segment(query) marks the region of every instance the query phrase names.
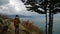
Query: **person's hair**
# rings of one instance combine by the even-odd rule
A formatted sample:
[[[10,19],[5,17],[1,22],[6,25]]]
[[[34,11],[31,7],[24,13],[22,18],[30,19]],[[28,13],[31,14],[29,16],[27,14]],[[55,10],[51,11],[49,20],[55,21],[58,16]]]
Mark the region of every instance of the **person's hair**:
[[[17,15],[16,14],[15,19],[20,17]]]
[[[19,17],[17,14],[16,17]]]

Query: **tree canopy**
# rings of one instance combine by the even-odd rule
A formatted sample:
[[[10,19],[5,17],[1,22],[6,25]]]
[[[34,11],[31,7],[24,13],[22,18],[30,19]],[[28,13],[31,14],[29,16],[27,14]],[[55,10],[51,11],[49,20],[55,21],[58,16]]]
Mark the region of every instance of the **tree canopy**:
[[[57,7],[60,7],[59,4],[60,4],[60,0],[44,0],[44,1],[43,0],[40,0],[40,1],[39,0],[36,1],[36,0],[22,0],[23,3],[24,3],[24,5],[27,5],[26,7],[29,12],[31,10],[40,14],[46,14],[46,11],[45,10],[49,10],[47,9],[47,6],[48,8],[51,8],[53,14],[56,14],[57,13],[60,12],[60,8],[57,8]],[[40,9],[43,9],[44,11],[40,10]],[[31,6],[28,6],[28,5],[31,5]],[[39,1],[39,3],[37,3]],[[51,5],[50,5],[51,4]],[[27,6],[28,6],[28,7]],[[40,8],[40,9],[39,8]]]

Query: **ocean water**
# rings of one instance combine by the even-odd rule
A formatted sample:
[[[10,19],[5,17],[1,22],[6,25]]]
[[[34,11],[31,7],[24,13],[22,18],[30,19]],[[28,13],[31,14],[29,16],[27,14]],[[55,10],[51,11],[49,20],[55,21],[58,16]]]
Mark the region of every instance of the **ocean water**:
[[[46,22],[45,20],[44,22],[45,18],[43,21],[43,19],[38,22],[38,21],[35,20],[37,19],[30,18],[26,18],[26,20],[29,20],[35,22],[33,24],[40,28],[41,29],[45,32]],[[54,19],[53,24],[53,34],[60,34],[60,19],[58,18],[56,19]],[[38,18],[38,20],[39,20],[39,19]],[[48,27],[48,24],[47,25]]]
[[[60,21],[57,17],[58,20],[55,20],[54,18],[53,27],[53,34],[60,34]],[[35,22],[34,24],[40,28],[44,31],[45,31],[45,29],[46,23],[44,22]],[[48,26],[48,25],[47,24],[47,26]]]
[[[44,31],[45,31],[46,23],[45,16],[43,16],[38,18],[36,17],[37,18],[28,17],[30,18],[26,17],[28,18],[24,17],[22,18],[21,16],[20,19],[24,20],[28,20],[32,21],[34,25],[35,25]],[[60,14],[58,14],[54,16],[53,23],[53,34],[60,34]],[[48,24],[47,25],[48,27]]]
[[[59,23],[55,22],[53,25],[53,34],[60,34],[60,23],[58,22]],[[45,23],[35,23],[35,25],[36,25],[44,31],[45,31]]]

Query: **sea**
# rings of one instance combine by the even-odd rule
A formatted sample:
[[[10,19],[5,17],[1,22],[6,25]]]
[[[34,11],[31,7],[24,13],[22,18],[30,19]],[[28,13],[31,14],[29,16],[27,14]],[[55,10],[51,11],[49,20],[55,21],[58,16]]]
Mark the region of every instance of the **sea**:
[[[46,17],[45,16],[35,17],[37,18],[31,17],[25,17],[23,16],[19,18],[22,20],[31,20],[29,21],[33,22],[34,25],[38,27],[45,32],[46,26]],[[60,14],[55,15],[52,17],[54,17],[53,20],[53,34],[60,34]],[[49,23],[49,18],[48,21],[47,26],[50,26],[48,25]]]
[[[29,19],[27,18],[27,20],[30,20],[33,21],[33,24],[35,25],[41,29],[45,32],[45,29],[46,29],[46,20],[45,20],[45,17],[37,18],[35,19],[35,18],[29,18]],[[60,15],[54,15],[53,17],[55,17],[53,18],[53,30],[52,31],[53,31],[53,34],[60,34]],[[47,23],[47,26],[49,26],[48,24],[49,24],[49,22]],[[49,20],[48,20],[49,21]],[[47,28],[48,28],[48,27]]]

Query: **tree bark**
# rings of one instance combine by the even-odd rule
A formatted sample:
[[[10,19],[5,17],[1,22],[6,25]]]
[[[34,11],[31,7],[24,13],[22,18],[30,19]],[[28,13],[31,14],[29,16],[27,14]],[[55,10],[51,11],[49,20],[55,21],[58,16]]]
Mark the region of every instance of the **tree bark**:
[[[47,12],[46,14],[46,34],[47,34]]]
[[[48,0],[45,0],[45,6],[46,4],[45,9],[46,15],[45,13],[46,17],[46,34],[47,34],[47,11],[46,7],[47,9]]]
[[[50,5],[49,14],[49,25],[48,30],[48,34],[52,34],[53,32],[52,33],[53,29],[53,14],[51,10],[52,10],[51,7],[51,3],[50,1]]]

